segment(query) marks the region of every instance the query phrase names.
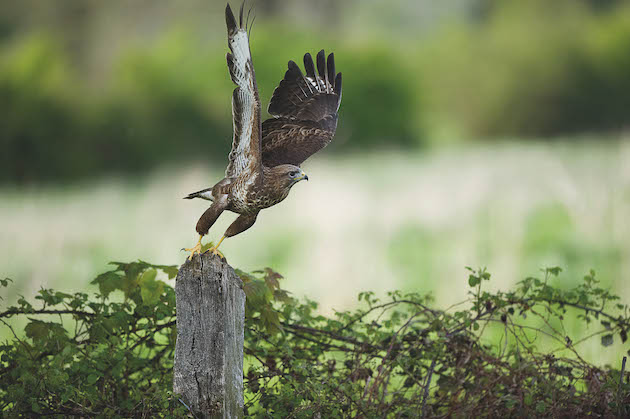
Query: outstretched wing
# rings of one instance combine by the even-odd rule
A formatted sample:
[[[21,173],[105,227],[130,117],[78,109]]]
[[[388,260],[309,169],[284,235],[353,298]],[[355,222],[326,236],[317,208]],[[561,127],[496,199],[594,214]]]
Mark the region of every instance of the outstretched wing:
[[[313,154],[329,144],[335,133],[337,122],[337,114],[341,100],[342,82],[341,73],[335,74],[334,54],[329,54],[327,61],[323,49],[317,55],[317,74],[311,55],[307,53],[304,57],[306,77],[295,62],[289,60],[287,72],[273,94],[268,110],[273,117],[262,123],[262,153],[263,165],[271,167],[282,164],[290,164],[299,165]]]
[[[231,79],[237,86],[233,92],[232,101],[233,127],[233,142],[225,177],[236,177],[244,171],[254,174],[262,172],[261,147],[261,108],[248,40],[247,25],[243,20],[243,6],[241,6],[238,25],[230,7],[228,3],[225,11],[228,36],[228,44],[231,51],[226,57]]]

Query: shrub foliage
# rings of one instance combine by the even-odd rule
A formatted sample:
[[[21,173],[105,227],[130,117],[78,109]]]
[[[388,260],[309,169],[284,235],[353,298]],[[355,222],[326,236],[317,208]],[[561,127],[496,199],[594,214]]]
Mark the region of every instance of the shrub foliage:
[[[410,148],[469,138],[548,137],[598,133],[613,134],[627,130],[630,101],[630,7],[629,2],[556,0],[552,8],[545,0],[478,0],[478,15],[432,28],[421,38],[415,18],[411,31],[399,33],[391,24],[385,32],[372,27],[362,36],[347,28],[342,33],[321,29],[316,34],[307,25],[287,26],[264,21],[257,24],[251,43],[261,99],[265,107],[289,60],[300,62],[304,52],[314,53],[321,48],[335,52],[338,71],[344,73],[344,91],[337,133],[329,151]],[[91,31],[83,40],[88,54],[80,54],[68,37],[91,27],[60,18],[58,26],[6,41],[0,29],[0,183],[24,183],[77,180],[109,172],[145,172],[162,164],[196,160],[223,166],[231,144],[232,122],[229,98],[234,87],[229,78],[224,58],[226,50],[224,28],[214,34],[205,28],[222,22],[212,19],[197,27],[205,35],[195,36],[195,29],[155,28],[161,34],[148,43],[125,42],[123,47],[101,48],[112,43]],[[95,2],[86,8],[96,15],[101,8],[116,7],[117,2]],[[355,21],[358,8],[352,6],[348,15]],[[200,14],[193,6],[187,13]],[[68,20],[80,17],[73,12]]]
[[[581,341],[598,338],[605,348],[618,339],[625,344],[630,323],[629,307],[601,287],[591,271],[575,289],[563,290],[551,285],[560,268],[544,269],[540,278],[528,277],[509,292],[488,292],[483,285],[491,276],[485,269],[471,270],[468,282],[471,291],[469,303],[442,310],[433,307],[431,296],[391,291],[383,301],[368,291],[359,295],[360,308],[326,317],[318,314],[316,302],[296,300],[280,287],[281,275],[269,269],[249,274],[239,271],[247,295],[245,341],[245,406],[247,415],[262,417],[477,417],[484,416],[565,417],[569,416],[624,417],[630,414],[630,382],[624,367],[598,367],[581,358],[578,348]],[[67,415],[121,417],[191,417],[183,401],[171,392],[175,331],[175,290],[161,279],[175,277],[177,268],[140,262],[114,263],[115,268],[96,277],[97,294],[69,293],[40,289],[34,304],[23,298],[0,313],[0,321],[11,337],[0,346],[0,407],[7,416]],[[571,320],[590,325],[588,336],[572,335],[564,325]],[[20,318],[27,322],[23,330],[16,330]],[[3,279],[0,285],[10,287],[11,280]]]

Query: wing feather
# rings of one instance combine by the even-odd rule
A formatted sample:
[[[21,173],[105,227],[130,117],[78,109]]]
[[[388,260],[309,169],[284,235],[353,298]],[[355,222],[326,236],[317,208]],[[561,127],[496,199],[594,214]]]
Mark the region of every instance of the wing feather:
[[[226,54],[226,59],[231,79],[236,85],[232,98],[233,129],[234,129],[232,148],[229,155],[229,161],[226,171],[226,177],[238,177],[243,171],[247,171],[253,175],[262,171],[261,147],[261,108],[249,44],[247,26],[243,20],[243,5],[241,6],[238,25],[230,7],[228,3],[225,14],[228,36],[228,45],[231,52]]]
[[[303,59],[306,72],[308,77],[312,79],[316,78],[315,77],[315,69],[313,61],[311,56],[310,53],[306,53]]]
[[[330,54],[327,60],[323,49],[316,56],[317,71],[310,53],[306,53],[303,58],[306,77],[295,62],[289,60],[288,68],[283,79],[274,91],[268,110],[273,117],[262,124],[262,154],[263,164],[272,167],[281,164],[299,164],[331,142],[336,130],[338,111],[341,98],[341,73],[335,74],[334,54]]]

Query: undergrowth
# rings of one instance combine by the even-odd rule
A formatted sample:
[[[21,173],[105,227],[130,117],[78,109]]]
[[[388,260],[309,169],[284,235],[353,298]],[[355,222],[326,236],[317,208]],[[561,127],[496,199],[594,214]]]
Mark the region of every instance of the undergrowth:
[[[600,286],[592,271],[573,289],[560,289],[552,283],[562,270],[549,267],[538,276],[521,280],[511,292],[488,292],[483,285],[491,276],[485,269],[469,270],[470,300],[447,310],[437,309],[427,294],[391,292],[381,300],[369,291],[359,295],[360,308],[326,317],[318,314],[316,301],[296,299],[280,287],[281,276],[271,269],[250,273],[238,272],[247,295],[245,339],[245,407],[247,416],[262,417],[515,417],[627,417],[630,413],[630,377],[622,365],[599,367],[581,358],[578,345],[590,339],[599,339],[604,349],[618,339],[625,344],[630,326],[629,307]],[[185,404],[171,391],[175,333],[175,290],[161,279],[175,277],[177,268],[140,262],[114,263],[114,268],[93,280],[99,292],[70,294],[41,288],[33,303],[21,297],[15,305],[0,311],[0,322],[13,336],[0,346],[0,408],[5,416],[190,417]],[[583,336],[568,335],[563,324],[570,318],[584,323]],[[15,318],[29,319],[25,329],[16,331]],[[11,279],[0,280],[1,287],[10,287]]]

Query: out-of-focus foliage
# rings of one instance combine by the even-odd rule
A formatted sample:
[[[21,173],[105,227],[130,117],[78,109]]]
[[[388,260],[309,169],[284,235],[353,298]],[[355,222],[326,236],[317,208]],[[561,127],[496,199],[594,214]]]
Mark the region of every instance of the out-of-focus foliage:
[[[443,310],[432,307],[432,297],[411,293],[391,292],[383,302],[371,292],[360,293],[358,310],[339,312],[330,318],[317,314],[317,302],[296,300],[280,287],[281,276],[270,269],[250,274],[240,272],[247,298],[245,333],[245,414],[254,417],[432,417],[507,416],[540,417],[627,416],[630,393],[628,373],[609,366],[602,368],[583,361],[578,350],[580,343],[596,337],[604,348],[618,340],[625,343],[630,325],[629,308],[601,286],[591,271],[579,285],[565,290],[552,284],[562,270],[556,267],[543,270],[542,276],[526,278],[511,292],[486,292],[490,275],[485,269],[469,270],[470,304]],[[185,401],[171,393],[175,330],[175,291],[157,277],[159,270],[173,278],[177,268],[139,262],[115,263],[116,268],[94,279],[100,290],[93,299],[84,293],[69,294],[47,289],[40,290],[35,305],[22,298],[15,305],[0,312],[0,322],[13,333],[12,340],[0,345],[0,411],[11,416],[29,416],[186,417]],[[574,334],[566,331],[563,324],[571,318],[597,329]],[[17,332],[12,326],[14,317],[29,318],[23,333]],[[553,351],[540,350],[546,341],[554,345]],[[0,287],[8,286],[11,280],[1,279]]]
[[[337,138],[330,147],[336,151],[376,148],[409,148],[451,139],[515,136],[545,136],[625,129],[629,121],[630,91],[630,7],[621,2],[607,2],[607,7],[584,1],[511,1],[469,0],[473,13],[456,15],[431,29],[400,24],[389,31],[365,29],[373,23],[344,27],[339,19],[323,20],[336,30],[326,31],[278,16],[257,22],[252,33],[252,51],[264,106],[285,71],[288,59],[300,62],[304,52],[335,51],[338,72],[344,72],[344,90]],[[78,178],[108,171],[141,171],[163,162],[201,160],[225,161],[231,138],[230,84],[225,63],[225,33],[215,27],[206,29],[209,38],[188,27],[161,27],[149,42],[124,42],[104,29],[91,43],[80,38],[91,34],[89,17],[61,10],[73,19],[70,25],[61,17],[43,25],[18,23],[39,29],[20,32],[11,24],[0,44],[0,180],[21,182]],[[370,5],[333,8],[344,16],[355,16]],[[276,7],[266,3],[260,5],[261,15],[273,16]],[[85,13],[96,13],[99,7],[74,4]],[[424,7],[428,10],[436,6],[412,6],[412,2],[398,1],[398,8]],[[207,20],[223,25],[219,12]],[[200,17],[191,15],[189,22],[199,22]]]
[[[491,6],[478,24],[448,27],[439,41],[431,45],[424,56],[423,68],[432,84],[432,105],[443,119],[439,122],[472,137],[519,136],[546,136],[626,129],[630,119],[627,111],[630,105],[630,8],[626,5],[603,9],[588,7],[584,1],[550,1],[512,1],[488,2]]]
[[[83,128],[83,119],[72,111],[76,108],[71,100],[71,93],[68,88],[71,82],[68,65],[62,53],[53,42],[42,37],[35,37],[3,56],[0,65],[0,117],[2,121],[0,125],[0,169],[1,177],[19,181],[31,178],[44,178],[48,176],[62,178],[80,172],[82,167],[89,167],[90,145],[80,141]]]
[[[0,104],[0,113],[3,122],[0,134],[0,145],[3,151],[0,163],[0,179],[21,182],[39,180],[80,178],[104,171],[137,171],[165,162],[188,158],[224,162],[231,145],[231,115],[230,98],[233,87],[227,73],[223,50],[213,47],[207,48],[184,31],[168,33],[152,50],[130,49],[115,67],[109,88],[93,90],[74,72],[68,58],[53,40],[35,35],[5,54],[0,73],[0,91],[4,99]],[[367,145],[413,145],[416,126],[413,116],[415,100],[405,68],[398,64],[395,55],[384,47],[376,49],[335,48],[338,70],[353,76],[344,86],[344,103],[338,136],[335,146],[361,148]],[[316,53],[312,45],[289,33],[283,36],[295,38],[294,54],[289,56],[277,48],[275,39],[265,36],[252,47],[263,101],[266,106],[273,90],[282,77],[289,59],[300,60],[304,52]],[[350,136],[358,141],[346,141]]]
[[[182,41],[181,48],[173,50],[168,38],[154,50],[146,53],[130,52],[114,73],[111,89],[95,91],[87,87],[84,82],[73,70],[67,58],[52,40],[37,36],[29,39],[5,57],[0,76],[0,90],[6,99],[0,102],[3,122],[0,140],[3,151],[0,172],[3,178],[19,181],[78,178],[105,171],[120,170],[135,171],[183,156],[220,154],[223,159],[229,148],[229,117],[220,118],[210,111],[205,101],[207,90],[201,90],[195,83],[194,74],[200,77],[213,70],[206,61],[197,60],[191,64],[185,57],[195,55],[185,50],[187,43]],[[209,75],[207,80],[217,80],[221,77]]]

